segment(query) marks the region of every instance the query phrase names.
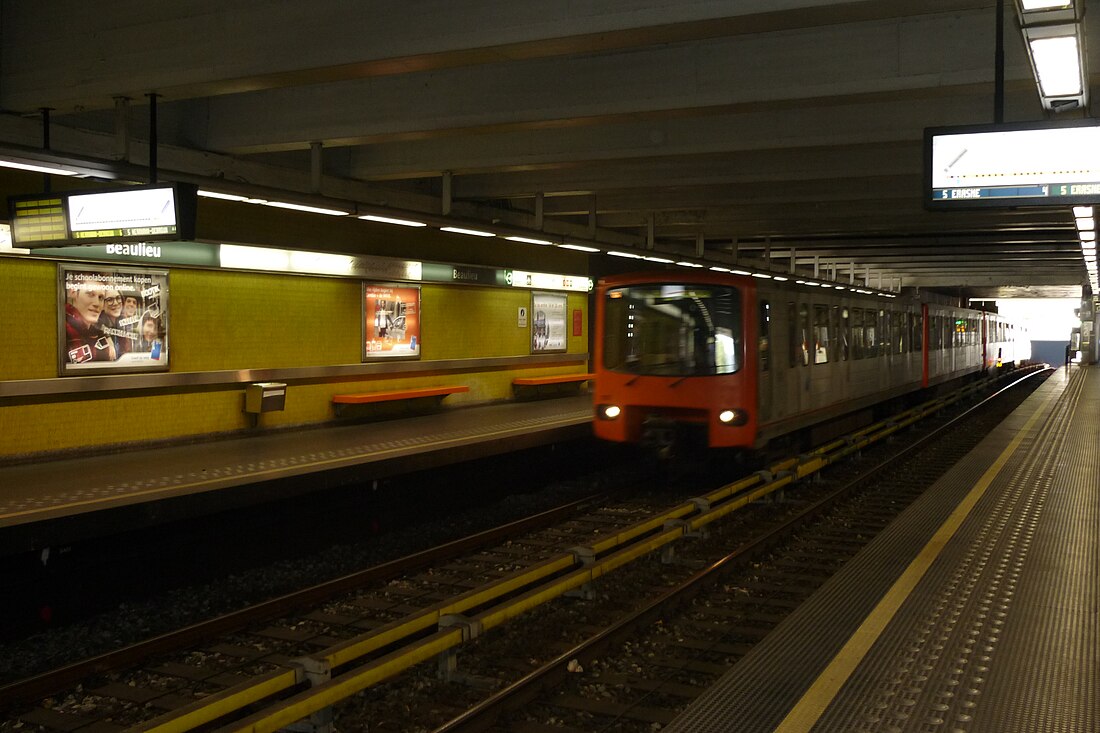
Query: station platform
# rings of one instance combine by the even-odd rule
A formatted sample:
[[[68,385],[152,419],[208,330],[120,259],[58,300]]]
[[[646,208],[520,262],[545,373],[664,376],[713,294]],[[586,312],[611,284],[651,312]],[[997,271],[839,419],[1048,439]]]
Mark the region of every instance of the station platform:
[[[574,396],[452,409],[406,418],[273,432],[264,434],[0,467],[0,554],[18,552],[43,544],[80,540],[120,528],[136,528],[193,515],[351,483],[371,480],[591,435],[592,405],[589,393]]]
[[[730,731],[959,732],[1100,731],[1100,366],[1073,367],[1059,370],[962,461],[665,729],[667,733],[726,733]]]

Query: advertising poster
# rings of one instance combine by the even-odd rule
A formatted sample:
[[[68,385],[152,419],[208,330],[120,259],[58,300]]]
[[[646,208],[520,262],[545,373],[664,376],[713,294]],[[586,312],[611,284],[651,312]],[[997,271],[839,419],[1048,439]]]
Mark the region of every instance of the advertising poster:
[[[567,296],[563,294],[544,292],[533,292],[531,309],[532,329],[531,353],[564,352],[567,348],[566,311]]]
[[[363,284],[363,334],[364,344],[363,357],[364,361],[384,359],[419,359],[421,346],[419,317],[420,303],[420,288],[416,286],[398,286],[368,283]]]
[[[59,265],[59,356],[61,376],[100,373],[163,371],[168,370],[168,272],[161,270],[99,266],[81,266]]]

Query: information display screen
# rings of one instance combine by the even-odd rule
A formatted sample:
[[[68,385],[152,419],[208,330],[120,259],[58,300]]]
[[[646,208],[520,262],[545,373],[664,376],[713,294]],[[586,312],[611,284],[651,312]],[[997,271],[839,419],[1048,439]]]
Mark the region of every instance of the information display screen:
[[[135,186],[115,190],[32,195],[12,197],[9,201],[13,245],[27,248],[46,247],[70,244],[98,244],[140,241],[161,241],[193,238],[197,200],[195,187],[179,184]]]
[[[1067,122],[949,128],[930,128],[925,130],[925,159],[926,205],[933,209],[950,209],[974,207],[1007,207],[1075,204],[1088,205],[1100,202],[1100,120],[1073,120]]]

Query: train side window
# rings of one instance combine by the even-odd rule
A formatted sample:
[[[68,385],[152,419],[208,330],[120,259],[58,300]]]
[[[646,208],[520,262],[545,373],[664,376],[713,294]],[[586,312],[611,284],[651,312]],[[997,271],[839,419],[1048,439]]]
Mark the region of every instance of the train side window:
[[[864,310],[864,358],[872,358],[877,355],[878,334],[877,330],[878,324],[878,313],[872,309]]]
[[[810,323],[809,306],[802,303],[799,307],[799,331],[801,355],[801,364],[805,366],[810,364]]]
[[[831,344],[828,320],[829,306],[819,304],[814,306],[814,325],[813,329],[814,341],[814,364],[823,364],[829,362],[829,351]]]
[[[942,336],[940,322],[940,316],[936,315],[930,317],[929,340],[929,351],[936,351],[940,349],[940,343]]]
[[[878,312],[879,330],[878,328],[879,346],[878,353],[884,356],[889,354],[892,342],[891,341],[892,326],[889,312],[881,309]]]
[[[904,312],[900,313],[896,311],[891,311],[892,337],[892,341],[895,353],[904,353],[907,345],[905,324],[904,320],[905,316]]]
[[[797,337],[797,315],[796,304],[793,302],[788,302],[787,307],[787,340],[789,360],[789,367],[795,367],[799,362],[798,358],[799,344]]]
[[[848,308],[842,308],[840,315],[841,323],[839,335],[840,347],[840,358],[846,362],[849,358],[849,354],[851,338],[850,333],[850,316]]]
[[[921,312],[913,313],[914,335],[913,342],[915,351],[922,351],[924,347],[924,328],[923,315]]]
[[[863,358],[864,344],[863,310],[859,309],[853,308],[851,317],[852,329],[852,358],[858,360]]]
[[[840,306],[831,306],[829,313],[830,322],[829,326],[832,337],[829,347],[829,361],[840,361],[840,348],[843,338],[840,327]]]
[[[771,341],[770,306],[769,302],[761,300],[759,309],[758,349],[760,368],[761,372],[766,372],[770,371],[770,345]]]

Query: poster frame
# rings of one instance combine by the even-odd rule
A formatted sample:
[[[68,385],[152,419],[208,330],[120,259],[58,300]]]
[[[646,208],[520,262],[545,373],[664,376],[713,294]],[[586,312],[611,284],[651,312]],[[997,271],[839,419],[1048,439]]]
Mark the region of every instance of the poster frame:
[[[423,346],[422,337],[422,288],[420,284],[403,282],[373,281],[363,280],[360,286],[360,304],[361,324],[360,335],[361,357],[363,363],[399,361],[413,361],[420,360]],[[368,304],[367,299],[370,288],[392,288],[396,290],[415,292],[416,332],[410,335],[415,348],[406,354],[396,351],[378,351],[370,349],[371,338],[378,336],[371,333],[372,327],[369,322]]]
[[[57,353],[58,375],[62,377],[165,372],[170,371],[170,337],[171,298],[170,269],[118,265],[107,262],[90,263],[57,263]],[[109,365],[84,367],[73,363],[69,357],[68,340],[66,330],[66,312],[67,300],[66,277],[69,272],[92,273],[107,275],[140,275],[163,279],[163,291],[158,294],[158,306],[155,318],[159,318],[163,334],[159,340],[161,344],[158,358],[127,365],[118,365],[113,362]]]
[[[531,354],[563,353],[567,352],[569,333],[567,318],[568,296],[565,292],[532,290],[530,296],[529,318],[530,328],[530,334],[529,345]],[[537,300],[548,301],[553,301],[559,305],[557,309],[560,313],[562,341],[561,347],[539,347],[538,312]],[[550,325],[547,323],[547,338],[549,333]]]

